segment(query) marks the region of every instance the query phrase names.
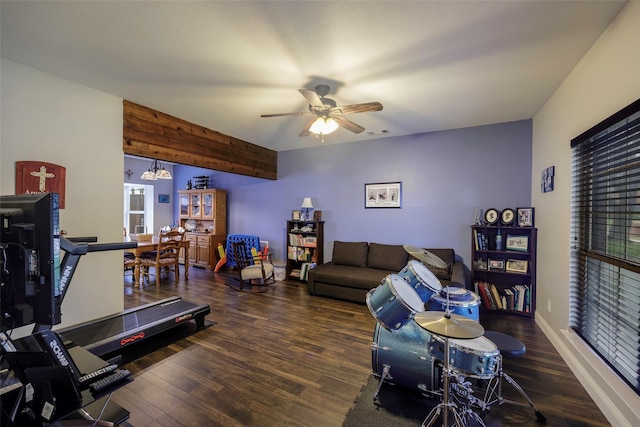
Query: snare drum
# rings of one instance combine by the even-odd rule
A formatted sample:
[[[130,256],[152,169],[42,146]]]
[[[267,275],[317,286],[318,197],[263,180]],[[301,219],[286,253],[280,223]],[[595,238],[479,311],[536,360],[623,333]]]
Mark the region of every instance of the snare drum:
[[[417,291],[423,302],[427,302],[431,299],[433,295],[437,294],[442,290],[442,285],[435,275],[423,264],[416,260],[410,260],[402,270],[398,274]]]
[[[422,301],[417,293],[409,284],[396,274],[390,274],[384,278],[379,286],[369,291],[366,296],[366,303],[373,316],[387,329],[391,331],[396,330],[414,318],[415,314],[424,311],[424,306]]]
[[[372,349],[372,371],[378,377],[382,377],[384,367],[389,366],[389,374],[384,381],[410,389],[423,392],[428,391],[439,392],[441,369],[434,361],[433,357],[429,352],[430,333],[422,328],[414,322],[409,322],[397,331],[390,332],[376,324]]]
[[[447,305],[447,293],[449,296],[449,312],[461,315],[479,322],[480,297],[475,293],[462,288],[452,287],[446,287],[441,294],[433,297],[429,303],[429,310],[434,311],[446,311]]]
[[[456,339],[450,338],[449,343],[450,365],[467,373],[471,376],[483,379],[487,379],[492,378],[497,367],[498,359],[500,353],[495,344],[484,336],[472,339]],[[444,361],[444,338],[436,335],[431,335],[429,349],[430,353],[437,359]]]

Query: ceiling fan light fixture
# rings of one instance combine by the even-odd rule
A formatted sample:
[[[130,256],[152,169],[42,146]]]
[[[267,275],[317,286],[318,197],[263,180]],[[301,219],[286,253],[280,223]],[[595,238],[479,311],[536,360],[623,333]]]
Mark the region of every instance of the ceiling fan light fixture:
[[[335,131],[339,126],[337,122],[333,118],[318,117],[314,122],[309,129],[309,131],[315,134],[326,135],[331,133]]]

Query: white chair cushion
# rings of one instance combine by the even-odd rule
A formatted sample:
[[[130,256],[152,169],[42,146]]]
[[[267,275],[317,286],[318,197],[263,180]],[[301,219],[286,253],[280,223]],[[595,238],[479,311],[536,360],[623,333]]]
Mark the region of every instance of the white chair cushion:
[[[260,265],[253,265],[244,268],[241,272],[241,276],[243,280],[262,279],[262,271]],[[273,265],[269,263],[264,263],[264,268],[266,277],[269,278],[273,272]]]

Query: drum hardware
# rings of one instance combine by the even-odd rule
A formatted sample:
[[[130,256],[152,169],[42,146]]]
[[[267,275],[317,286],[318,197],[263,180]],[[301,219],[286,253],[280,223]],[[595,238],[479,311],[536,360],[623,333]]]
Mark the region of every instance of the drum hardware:
[[[458,401],[462,408],[460,412],[462,417],[468,424],[468,420],[472,418],[474,420],[481,426],[486,427],[485,423],[479,415],[472,410],[472,406],[478,406],[484,410],[486,406],[483,401],[473,396],[473,389],[470,381],[466,381],[465,375],[457,375],[459,376],[454,376],[456,380],[451,386],[455,396],[461,397]]]
[[[441,335],[444,339],[443,395],[442,402],[432,409],[422,423],[422,427],[431,426],[435,423],[442,411],[443,417],[443,426],[448,427],[449,414],[453,415],[455,425],[464,427],[464,421],[460,415],[456,410],[456,404],[449,401],[450,393],[450,389],[449,382],[450,378],[455,376],[450,366],[450,351],[449,338],[467,339],[478,338],[484,334],[484,328],[478,323],[468,318],[445,311],[444,317],[437,312],[423,312],[416,315],[414,321],[421,327],[434,334]]]
[[[404,250],[412,256],[417,259],[427,264],[440,268],[447,268],[448,266],[443,260],[434,254],[422,248],[417,247],[410,245],[403,245]]]
[[[541,423],[546,423],[546,418],[535,406],[522,387],[511,377],[503,370],[502,363],[502,357],[498,357],[498,368],[494,377],[489,379],[484,400],[486,403],[482,410],[489,409],[491,408],[489,407],[497,402],[499,406],[505,403],[525,407],[531,407],[533,410],[537,421]],[[502,380],[505,380],[516,389],[527,402],[527,403],[506,399],[502,397]]]

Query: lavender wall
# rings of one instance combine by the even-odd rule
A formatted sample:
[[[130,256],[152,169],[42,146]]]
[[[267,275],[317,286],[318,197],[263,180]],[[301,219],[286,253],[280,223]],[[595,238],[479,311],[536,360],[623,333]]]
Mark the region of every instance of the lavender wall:
[[[186,180],[196,175],[205,174],[211,176],[211,186],[228,190],[228,233],[259,235],[262,240],[268,240],[275,258],[284,259],[286,252],[285,220],[290,219],[292,209],[299,209],[304,197],[311,197],[315,208],[322,210],[325,223],[325,261],[330,260],[334,240],[364,241],[394,244],[409,244],[426,247],[453,247],[468,266],[470,262],[470,229],[476,205],[483,209],[530,206],[532,143],[532,125],[530,120],[401,137],[396,137],[334,145],[319,145],[315,148],[278,152],[278,180],[272,181],[183,166],[174,166],[175,190],[185,188]],[[364,183],[402,181],[402,209],[364,209]]]

